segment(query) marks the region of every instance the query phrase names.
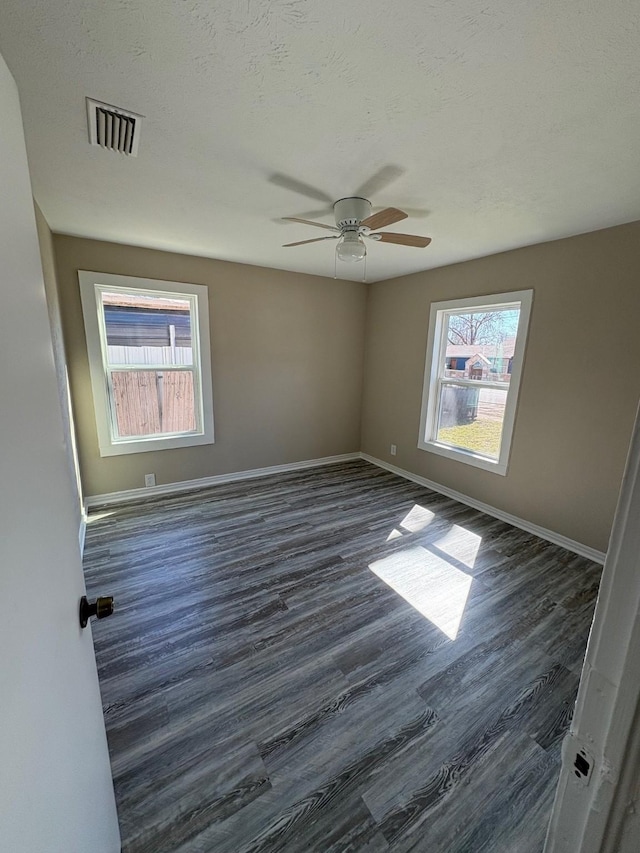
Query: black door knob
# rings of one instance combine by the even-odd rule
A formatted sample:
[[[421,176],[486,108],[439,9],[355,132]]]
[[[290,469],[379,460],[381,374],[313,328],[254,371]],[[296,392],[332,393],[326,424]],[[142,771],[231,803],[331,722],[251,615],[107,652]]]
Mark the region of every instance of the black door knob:
[[[112,614],[114,607],[114,600],[112,596],[106,596],[98,597],[95,602],[90,603],[85,595],[80,600],[79,616],[81,628],[85,628],[88,623],[90,617],[95,616],[100,620]]]

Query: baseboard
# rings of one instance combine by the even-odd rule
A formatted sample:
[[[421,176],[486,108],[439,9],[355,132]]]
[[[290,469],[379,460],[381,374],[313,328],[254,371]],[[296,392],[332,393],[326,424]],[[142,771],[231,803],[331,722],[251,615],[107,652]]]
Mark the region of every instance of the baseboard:
[[[360,453],[360,458],[395,474],[462,503],[507,523],[600,564],[604,563],[606,554],[553,531],[494,507],[430,480],[405,470],[365,453]]]
[[[263,477],[278,473],[282,473],[362,459],[381,468],[455,500],[600,564],[604,563],[606,554],[553,531],[494,507],[490,505],[365,453],[356,452],[249,470],[207,477],[150,487],[145,487],[104,494],[88,496],[85,502],[86,511],[93,508],[130,502],[149,497],[166,495],[210,487],[220,484]],[[79,533],[80,549],[83,553],[86,528],[86,512],[81,522]]]
[[[220,484],[263,477],[278,473],[284,473],[314,467],[336,464],[361,458],[359,452],[355,452],[298,462],[218,475],[151,487],[145,487],[104,494],[90,496],[86,498],[85,505],[88,510],[92,508],[129,502],[149,497],[167,495],[180,492],[206,488]]]

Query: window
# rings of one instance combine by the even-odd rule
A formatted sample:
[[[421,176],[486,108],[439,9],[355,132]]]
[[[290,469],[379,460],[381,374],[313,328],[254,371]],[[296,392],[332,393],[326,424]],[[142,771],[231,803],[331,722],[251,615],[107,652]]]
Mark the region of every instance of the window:
[[[105,456],[214,443],[208,316],[208,292],[205,286],[143,279],[81,271],[79,276],[100,453]]]
[[[532,299],[531,290],[435,303],[431,307],[419,442],[419,448],[501,474],[506,474]]]

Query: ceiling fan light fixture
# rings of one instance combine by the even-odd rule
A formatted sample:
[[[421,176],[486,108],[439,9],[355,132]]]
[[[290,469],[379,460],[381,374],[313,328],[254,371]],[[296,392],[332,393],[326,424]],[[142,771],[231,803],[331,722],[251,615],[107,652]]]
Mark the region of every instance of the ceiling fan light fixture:
[[[357,231],[346,231],[336,246],[336,255],[339,260],[351,263],[357,262],[363,260],[366,255],[366,246],[362,238]]]

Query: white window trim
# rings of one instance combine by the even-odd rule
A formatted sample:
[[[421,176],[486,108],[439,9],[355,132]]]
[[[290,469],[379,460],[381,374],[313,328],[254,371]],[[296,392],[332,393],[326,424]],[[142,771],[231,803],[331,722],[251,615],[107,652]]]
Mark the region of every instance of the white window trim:
[[[431,305],[424,378],[418,448],[504,476],[507,472],[519,394],[533,295],[533,289],[437,302]],[[493,460],[471,451],[452,447],[432,439],[427,439],[426,435],[434,435],[438,404],[439,369],[445,358],[446,340],[443,334],[443,322],[447,312],[472,308],[485,309],[510,306],[514,303],[520,303],[520,311],[512,369],[504,416],[500,455],[498,460]],[[480,383],[475,380],[456,380],[456,384],[468,384],[477,387]],[[435,341],[440,341],[440,346],[434,358]],[[495,387],[504,387],[501,382]],[[491,384],[483,381],[482,386]]]
[[[187,447],[214,443],[213,399],[211,369],[208,294],[208,287],[201,285],[141,278],[80,270],[78,274],[80,287],[99,448],[102,457]],[[113,439],[111,432],[111,408],[107,385],[101,332],[102,314],[97,294],[105,288],[115,288],[139,291],[161,292],[166,295],[180,298],[186,295],[194,297],[196,324],[192,327],[194,364],[194,395],[196,402],[196,415],[197,431],[187,434]]]

